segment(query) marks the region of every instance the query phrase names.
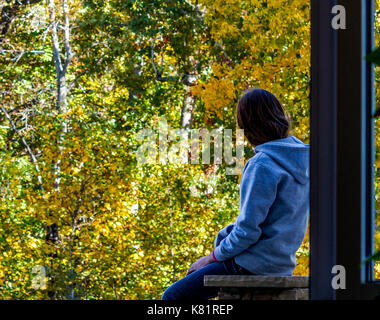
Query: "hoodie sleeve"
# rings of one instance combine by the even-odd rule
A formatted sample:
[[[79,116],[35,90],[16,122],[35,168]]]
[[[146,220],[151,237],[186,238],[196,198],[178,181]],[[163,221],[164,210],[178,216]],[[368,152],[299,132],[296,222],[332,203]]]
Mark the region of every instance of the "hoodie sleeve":
[[[230,233],[234,226],[234,224],[230,224],[219,231],[214,241],[214,246],[217,247],[222,240]]]
[[[271,170],[260,163],[253,162],[247,166],[243,175],[240,186],[240,212],[234,225],[230,233],[215,247],[214,252],[215,256],[218,261],[224,261],[237,255],[256,243],[260,237],[261,233],[260,225],[266,218],[269,210],[276,197],[277,187],[277,178]]]

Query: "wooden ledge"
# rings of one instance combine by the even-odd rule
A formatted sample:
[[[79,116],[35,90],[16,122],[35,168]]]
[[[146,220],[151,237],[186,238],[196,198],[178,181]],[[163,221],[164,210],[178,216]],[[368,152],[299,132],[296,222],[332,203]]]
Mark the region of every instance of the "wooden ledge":
[[[250,275],[205,275],[204,278],[204,286],[211,287],[222,287],[224,288],[229,287],[260,288],[309,288],[309,277],[301,276],[272,276]]]

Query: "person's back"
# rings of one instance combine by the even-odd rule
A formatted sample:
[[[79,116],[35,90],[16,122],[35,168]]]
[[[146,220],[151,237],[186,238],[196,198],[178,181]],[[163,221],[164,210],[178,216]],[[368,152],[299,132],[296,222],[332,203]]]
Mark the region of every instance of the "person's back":
[[[255,274],[268,275],[291,275],[296,265],[295,254],[304,239],[308,221],[309,183],[309,147],[293,136],[264,143],[255,148],[256,155],[247,161],[242,176],[240,197],[241,201],[240,212],[235,224],[229,226],[219,233],[215,241],[215,257],[221,261],[233,257],[237,264]],[[239,253],[241,246],[245,241],[240,238],[247,239],[246,242],[249,247]],[[235,244],[239,242],[240,246]]]
[[[189,269],[186,277],[176,282],[164,292],[162,299],[205,299],[217,296],[217,288],[204,287],[203,282],[204,275],[248,274],[271,275],[291,275],[296,265],[295,254],[302,242],[306,232],[308,219],[309,203],[309,146],[289,134],[290,123],[278,99],[271,93],[262,89],[256,88],[246,92],[239,101],[237,109],[237,121],[245,136],[254,148],[256,155],[247,161],[242,174],[240,185],[240,211],[235,223],[220,230],[214,242],[215,248],[210,254],[197,260]]]

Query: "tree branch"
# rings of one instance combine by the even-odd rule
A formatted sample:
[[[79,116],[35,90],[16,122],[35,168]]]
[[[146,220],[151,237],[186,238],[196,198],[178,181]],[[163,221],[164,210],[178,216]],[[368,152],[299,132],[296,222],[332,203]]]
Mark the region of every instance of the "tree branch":
[[[151,63],[155,72],[156,78],[157,81],[164,82],[176,82],[180,79],[179,78],[178,76],[172,76],[162,77],[163,69],[163,58],[161,55],[161,66],[160,70],[158,70],[154,61],[154,43],[151,47]]]
[[[64,44],[66,57],[64,66],[63,71],[64,74],[66,74],[70,63],[74,55],[71,48],[70,41],[70,29],[69,16],[69,12],[67,2],[67,0],[62,0],[62,5],[64,17]]]
[[[219,48],[228,62],[230,64],[234,64],[233,60],[230,58],[225,49],[223,45],[219,42],[212,38],[211,31],[210,27],[208,25],[205,21],[202,14],[197,6],[192,5],[192,4],[185,1],[186,4],[189,5],[195,14],[194,18],[201,22],[205,27],[205,29],[207,32],[211,40],[217,48]],[[190,15],[192,14],[182,8],[179,10],[184,13],[186,15]]]
[[[87,73],[88,71],[88,69],[84,69],[86,70],[81,71],[76,77],[68,86],[67,92],[71,91],[72,89],[75,85],[79,79],[81,77]],[[105,54],[103,54],[96,60],[95,64],[97,64],[101,61]]]
[[[1,11],[0,18],[0,44],[2,43],[4,39],[10,28],[10,26],[15,18],[16,18],[20,8],[22,6],[33,4],[35,4],[40,2],[43,0],[15,0],[12,6],[10,3],[10,0],[6,0],[8,4],[3,6]]]
[[[49,0],[49,5],[51,29],[52,33],[51,35],[53,50],[53,55],[56,68],[57,76],[59,78],[63,72],[63,69],[60,54],[59,42],[57,32],[57,25],[55,11],[55,4],[54,0]]]
[[[31,99],[33,100],[24,103],[15,107],[11,110],[8,111],[8,113],[9,115],[14,112],[19,111],[17,110],[22,109],[30,107],[39,101],[38,100],[37,98],[36,98]],[[0,117],[0,123],[3,119],[3,117]]]
[[[0,108],[5,115],[9,122],[12,128],[17,134],[19,136],[22,143],[26,149],[35,167],[35,169],[38,175],[38,180],[40,187],[41,190],[43,191],[42,177],[41,177],[39,168],[37,160],[35,156],[30,147],[24,138],[15,125],[13,121],[8,113],[5,108],[1,106]]]

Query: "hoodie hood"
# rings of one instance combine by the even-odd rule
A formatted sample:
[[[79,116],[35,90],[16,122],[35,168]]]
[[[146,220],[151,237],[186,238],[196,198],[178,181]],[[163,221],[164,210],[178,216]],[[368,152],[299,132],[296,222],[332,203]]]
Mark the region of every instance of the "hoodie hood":
[[[296,181],[302,184],[306,184],[309,180],[309,145],[305,144],[301,141],[293,136],[289,136],[289,137],[281,139],[271,141],[257,146],[254,150],[257,154],[261,152],[268,156],[280,166],[284,169],[295,178]]]

